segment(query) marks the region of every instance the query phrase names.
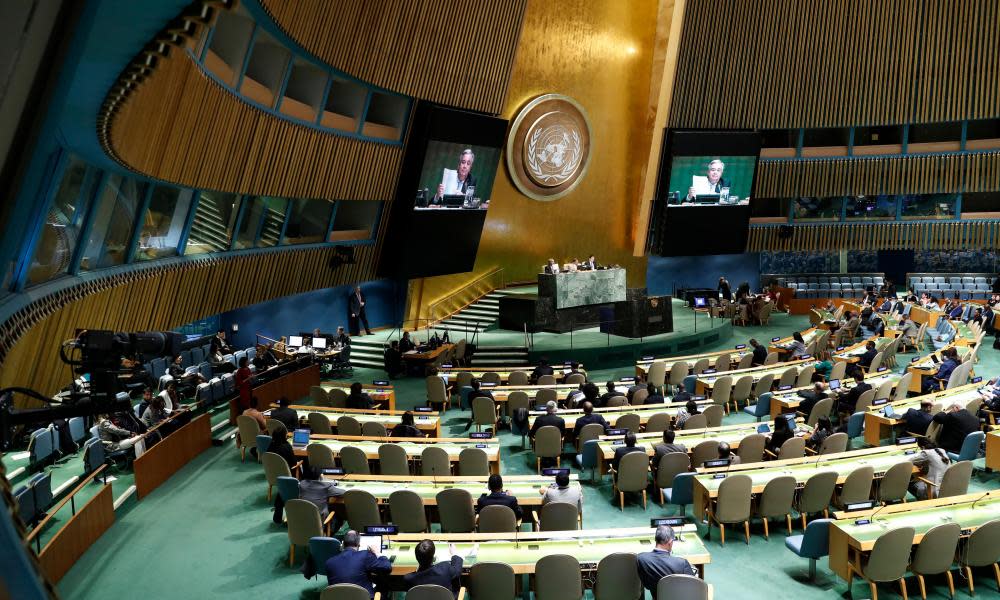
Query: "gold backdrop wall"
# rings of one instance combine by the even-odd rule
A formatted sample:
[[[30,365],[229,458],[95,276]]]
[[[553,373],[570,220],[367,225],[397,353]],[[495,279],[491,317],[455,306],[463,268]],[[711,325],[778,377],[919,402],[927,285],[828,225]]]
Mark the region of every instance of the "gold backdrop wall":
[[[539,202],[523,196],[511,183],[504,156],[492,195],[491,203],[473,273],[431,278],[415,282],[410,294],[408,316],[414,318],[423,307],[495,267],[503,267],[506,281],[533,280],[546,258],[564,259],[594,253],[601,263],[618,263],[627,269],[629,286],[644,285],[646,258],[632,258],[632,227],[652,132],[647,123],[649,119],[650,85],[657,28],[658,2],[651,0],[571,0],[558,3],[530,0],[527,7],[503,116],[511,120],[524,103],[545,92],[568,95],[584,106],[590,120],[592,145],[588,173],[576,190],[553,202]]]

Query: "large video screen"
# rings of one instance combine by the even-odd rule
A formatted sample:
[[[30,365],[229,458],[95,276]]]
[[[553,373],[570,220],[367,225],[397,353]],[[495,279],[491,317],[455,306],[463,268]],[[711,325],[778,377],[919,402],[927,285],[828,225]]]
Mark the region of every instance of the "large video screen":
[[[459,143],[429,140],[415,198],[414,209],[421,210],[457,209],[462,210],[487,210],[500,158],[501,148],[467,143]]]
[[[663,157],[660,177],[661,185],[660,196],[669,205],[704,205],[729,206],[749,204],[754,182],[754,176],[761,145],[759,132],[669,130],[664,150],[668,153]]]
[[[487,115],[445,107],[424,101],[417,101],[409,124],[403,160],[385,230],[381,234],[382,250],[380,254],[378,272],[380,276],[413,278],[467,272],[473,269],[507,130],[507,120]]]

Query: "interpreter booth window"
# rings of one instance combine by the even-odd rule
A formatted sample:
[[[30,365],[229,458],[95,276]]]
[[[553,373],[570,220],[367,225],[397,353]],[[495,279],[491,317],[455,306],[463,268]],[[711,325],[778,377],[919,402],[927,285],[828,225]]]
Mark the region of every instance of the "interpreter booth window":
[[[333,203],[322,199],[305,199],[301,198],[292,200],[292,204],[285,230],[285,244],[295,244],[318,243],[323,241],[328,229]]]
[[[375,201],[338,201],[333,229],[329,241],[358,240],[364,240],[371,237],[371,232],[378,214],[380,203]]]
[[[143,217],[139,239],[135,257],[136,261],[153,260],[177,255],[181,236],[189,213],[193,196],[193,190],[157,185],[152,192],[148,209]]]
[[[843,197],[801,197],[793,200],[793,221],[839,221],[843,204]]]
[[[126,258],[140,204],[146,191],[146,184],[117,175],[109,175],[103,188],[100,193],[89,236],[79,267],[85,271],[104,268],[124,263]]]
[[[896,197],[891,195],[878,195],[876,196],[854,196],[846,198],[845,216],[847,220],[894,220],[896,216]]]
[[[34,251],[27,276],[26,285],[36,285],[67,273],[85,216],[88,210],[99,180],[99,174],[84,162],[75,157],[71,157],[63,173]]]
[[[186,255],[216,252],[223,252],[229,250],[235,221],[239,211],[240,196],[236,195],[209,191],[201,191],[199,199],[184,253]]]
[[[288,200],[284,198],[256,196],[246,198],[247,203],[237,236],[235,249],[244,249],[256,247],[272,247],[278,245],[287,208]]]
[[[902,200],[901,215],[903,219],[951,219],[956,218],[957,195],[953,194],[926,194],[919,195],[904,196]]]

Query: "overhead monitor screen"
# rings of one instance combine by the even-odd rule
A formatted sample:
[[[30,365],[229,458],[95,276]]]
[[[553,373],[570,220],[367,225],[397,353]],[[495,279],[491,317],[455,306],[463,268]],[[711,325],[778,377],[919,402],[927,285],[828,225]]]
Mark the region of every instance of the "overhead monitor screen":
[[[662,195],[670,205],[712,205],[727,206],[748,204],[752,193],[755,170],[760,151],[760,135],[756,132],[732,131],[672,131],[668,132],[669,155],[663,162],[668,169],[666,173],[661,173],[661,183],[665,178],[668,183]]]
[[[429,140],[419,179],[414,206],[415,210],[488,210],[491,194],[499,162],[501,148],[464,143]]]

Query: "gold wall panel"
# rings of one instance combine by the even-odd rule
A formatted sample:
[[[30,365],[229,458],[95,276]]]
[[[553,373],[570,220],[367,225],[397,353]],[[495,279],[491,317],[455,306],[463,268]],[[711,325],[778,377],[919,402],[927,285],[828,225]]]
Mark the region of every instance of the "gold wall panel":
[[[1000,152],[989,153],[917,156],[882,158],[855,158],[851,159],[763,161],[758,164],[754,195],[760,197],[863,195],[917,193],[946,193],[1000,190]]]
[[[1000,221],[994,221],[856,223],[825,225],[794,225],[792,237],[784,238],[780,235],[781,228],[775,226],[751,227],[747,247],[747,252],[778,251],[900,250],[994,250],[1000,248]]]
[[[742,128],[786,128],[935,122],[1000,116],[1000,55],[995,51],[1000,42],[1000,0],[829,0],[821,3],[814,0],[734,0],[729,2],[689,1],[685,15],[678,71],[670,122],[674,127]]]
[[[363,80],[404,94],[455,106],[496,114],[502,111],[527,0],[481,0],[471,3],[464,0],[336,0],[260,0],[261,4],[283,31],[323,61]]]
[[[91,281],[36,300],[0,326],[0,387],[22,386],[50,395],[71,381],[69,369],[58,357],[58,343],[73,337],[76,328],[107,329],[121,331],[167,330],[221,312],[293,294],[373,279],[376,252],[373,245],[355,246],[355,263],[331,270],[328,266],[335,249],[293,249],[249,256],[209,258]]]
[[[111,116],[108,150],[123,165],[142,174],[190,187],[251,194],[339,199],[390,200],[402,155],[402,147],[349,138],[295,124],[250,106],[206,76],[188,54],[175,48]]]
[[[561,260],[594,253],[600,263],[618,263],[627,269],[629,286],[645,285],[646,258],[632,256],[633,224],[638,210],[642,171],[646,163],[652,133],[648,119],[651,74],[659,3],[653,0],[573,0],[562,2],[529,1],[503,116],[510,119],[528,100],[545,93],[565,94],[580,103],[592,118],[592,152],[587,176],[575,190],[556,201],[540,202],[525,197],[515,189],[501,159],[501,176],[495,182],[474,272],[426,279],[421,296],[425,306],[483,273],[502,266],[506,281],[535,281],[541,266],[549,256]],[[408,314],[426,314],[411,304]]]

